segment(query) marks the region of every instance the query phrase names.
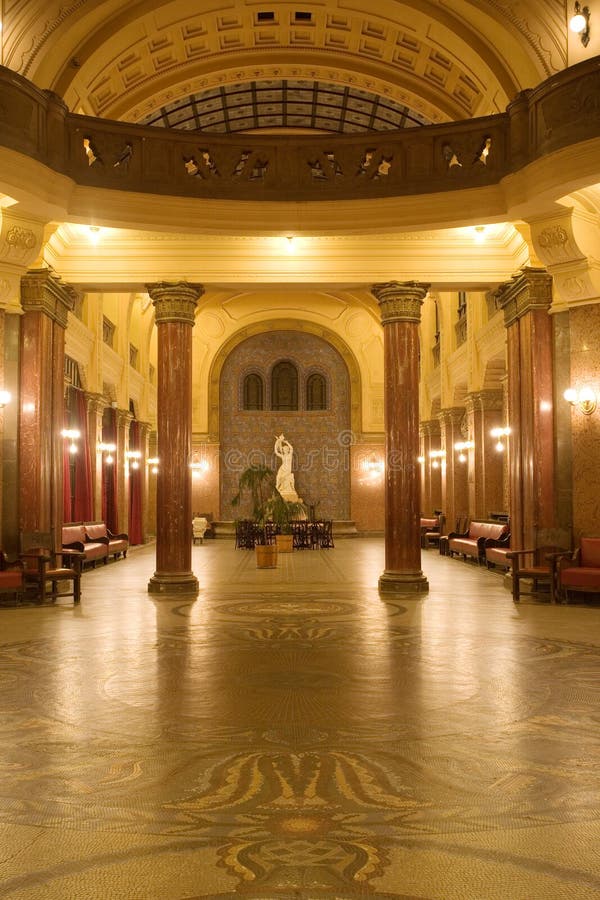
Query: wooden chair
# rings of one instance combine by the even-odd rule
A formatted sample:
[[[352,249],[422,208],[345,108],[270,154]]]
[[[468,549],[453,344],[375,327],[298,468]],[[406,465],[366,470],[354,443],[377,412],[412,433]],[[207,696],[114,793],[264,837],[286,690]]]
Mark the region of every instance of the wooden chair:
[[[431,546],[439,546],[440,541],[442,536],[445,524],[445,516],[442,514],[437,514],[437,525],[430,528],[428,527],[421,529],[421,547],[427,549]]]
[[[540,593],[538,589],[540,585],[548,585],[551,603],[555,602],[553,563],[547,556],[557,551],[557,547],[541,547],[534,549],[512,550],[506,553],[507,560],[511,565],[512,589],[512,597],[514,602],[519,602],[521,591],[521,581],[527,580],[532,582],[532,593],[536,594]]]
[[[600,593],[600,537],[581,537],[579,546],[574,553],[566,553],[554,554],[550,561],[553,568],[553,585],[557,598],[568,603],[570,592],[589,593]]]
[[[80,583],[84,554],[78,551],[69,549],[55,550],[51,533],[34,532],[32,533],[23,533],[21,537],[21,551],[20,558],[23,564],[23,577],[26,588],[31,588],[40,604],[49,599],[54,600],[58,597],[73,597],[74,604],[79,604],[81,595]],[[59,585],[71,582],[71,591],[59,591]]]

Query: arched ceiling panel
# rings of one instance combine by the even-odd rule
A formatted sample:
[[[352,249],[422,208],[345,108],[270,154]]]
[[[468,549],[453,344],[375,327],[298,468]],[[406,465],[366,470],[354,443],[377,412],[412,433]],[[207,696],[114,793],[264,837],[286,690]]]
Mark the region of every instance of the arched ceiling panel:
[[[565,6],[563,0],[531,0],[517,4],[500,0],[409,2],[381,0],[373,11],[353,0],[295,3],[248,0],[201,0],[191,8],[187,0],[142,0],[125,5],[119,0],[11,0],[5,0],[4,63],[64,97],[71,109],[88,114],[137,121],[159,113],[161,108],[217,86],[250,84],[271,79],[332,83],[378,95],[429,121],[464,118],[503,110],[518,90],[532,86],[566,65]]]

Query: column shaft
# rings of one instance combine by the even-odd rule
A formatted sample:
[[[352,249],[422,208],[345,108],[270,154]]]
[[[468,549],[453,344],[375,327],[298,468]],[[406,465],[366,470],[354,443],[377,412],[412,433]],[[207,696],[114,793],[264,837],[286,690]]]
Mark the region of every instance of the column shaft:
[[[375,285],[372,290],[379,303],[384,333],[384,406],[386,441],[385,502],[385,570],[379,580],[379,590],[387,592],[427,592],[428,583],[421,569],[420,525],[420,475],[418,465],[419,443],[418,390],[418,360],[420,307],[427,292],[427,286],[414,283]]]
[[[553,383],[553,328],[549,310],[552,300],[552,278],[543,270],[526,268],[507,284],[502,286],[497,293],[499,304],[504,310],[508,351],[508,412],[511,429],[509,466],[512,546],[516,549],[564,542],[566,536],[557,534],[555,486],[555,461]]]
[[[45,270],[35,270],[22,278],[22,304],[25,311],[21,323],[21,345],[20,362],[21,384],[19,442],[20,476],[20,532],[49,532],[53,534],[55,545],[60,547],[63,516],[63,439],[61,433],[64,423],[64,341],[68,310],[73,308],[72,290]]]
[[[202,290],[199,286],[181,283],[148,285],[148,289],[155,307],[158,341],[158,365],[157,420],[159,465],[157,484],[156,571],[147,588],[151,593],[198,592],[198,582],[191,570],[191,472],[190,468],[192,412],[192,331],[195,309]]]

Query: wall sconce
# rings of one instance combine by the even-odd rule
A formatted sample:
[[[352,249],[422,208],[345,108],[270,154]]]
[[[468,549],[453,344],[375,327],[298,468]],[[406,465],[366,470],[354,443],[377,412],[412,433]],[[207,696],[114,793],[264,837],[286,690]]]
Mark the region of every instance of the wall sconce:
[[[590,38],[590,28],[589,24],[590,16],[590,11],[588,6],[581,7],[579,2],[575,2],[574,13],[569,22],[570,30],[579,35],[583,46],[587,48]]]
[[[210,465],[207,459],[203,459],[201,460],[190,463],[190,467],[192,471],[192,477],[199,478],[210,469]]]
[[[446,454],[444,450],[434,450],[429,452],[429,456],[432,461],[431,464],[432,468],[437,469],[440,467],[440,461],[445,459]]]
[[[371,453],[368,458],[362,460],[361,465],[362,470],[365,472],[369,480],[374,481],[378,479],[383,475],[384,469],[384,461],[375,454],[377,453]]]
[[[459,442],[455,443],[454,448],[459,454],[458,457],[458,461],[464,464],[467,460],[467,456],[464,451],[470,449],[474,447],[474,441],[470,440]]]
[[[74,454],[78,452],[78,448],[76,442],[80,437],[80,431],[76,429],[63,429],[61,432],[61,436],[66,439],[70,440],[69,451],[70,454]]]
[[[151,467],[150,470],[155,475],[158,473],[159,459],[158,457],[147,458],[147,465]]]
[[[109,465],[112,465],[114,462],[114,458],[113,453],[116,452],[116,445],[113,443],[99,443],[98,448],[99,451],[107,454],[104,458],[104,462]]]
[[[132,451],[127,451],[126,456],[129,462],[129,467],[134,470],[138,470],[140,466],[139,460],[141,459],[142,455],[141,451],[137,450]]]
[[[424,464],[425,460],[425,457],[423,456],[419,456],[417,459],[418,463],[420,464]]]
[[[12,397],[10,392],[5,390],[0,390],[0,409],[2,409],[11,401]]]
[[[510,435],[511,431],[510,427],[500,427],[491,429],[490,433],[492,437],[496,438],[497,442],[495,448],[497,452],[504,452],[506,444],[505,439]]]
[[[563,396],[572,406],[577,407],[580,411],[586,415],[591,415],[595,410],[597,406],[597,395],[591,387],[584,387],[578,390],[573,388],[569,388],[564,392]]]

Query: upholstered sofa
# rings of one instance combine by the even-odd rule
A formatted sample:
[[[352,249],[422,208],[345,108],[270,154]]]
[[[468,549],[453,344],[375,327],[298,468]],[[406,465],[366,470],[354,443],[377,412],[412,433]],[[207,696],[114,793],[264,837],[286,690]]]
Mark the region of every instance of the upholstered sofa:
[[[486,540],[499,541],[509,535],[509,524],[500,522],[471,521],[467,531],[463,533],[451,532],[448,536],[448,552],[451,557],[455,554],[460,555],[466,560],[467,556],[477,559],[480,565],[485,559],[485,552]]]
[[[91,562],[94,566],[99,559],[105,564],[110,556],[117,558],[122,554],[125,558],[129,546],[127,534],[112,534],[103,522],[68,524],[62,528],[62,545],[64,549],[75,549],[84,554],[85,558],[84,563]]]
[[[488,538],[485,540],[484,549],[485,560],[487,568],[494,567],[499,567],[505,569],[511,568],[512,561],[509,555],[511,550],[510,545],[510,534],[508,531],[504,536],[498,539]]]

